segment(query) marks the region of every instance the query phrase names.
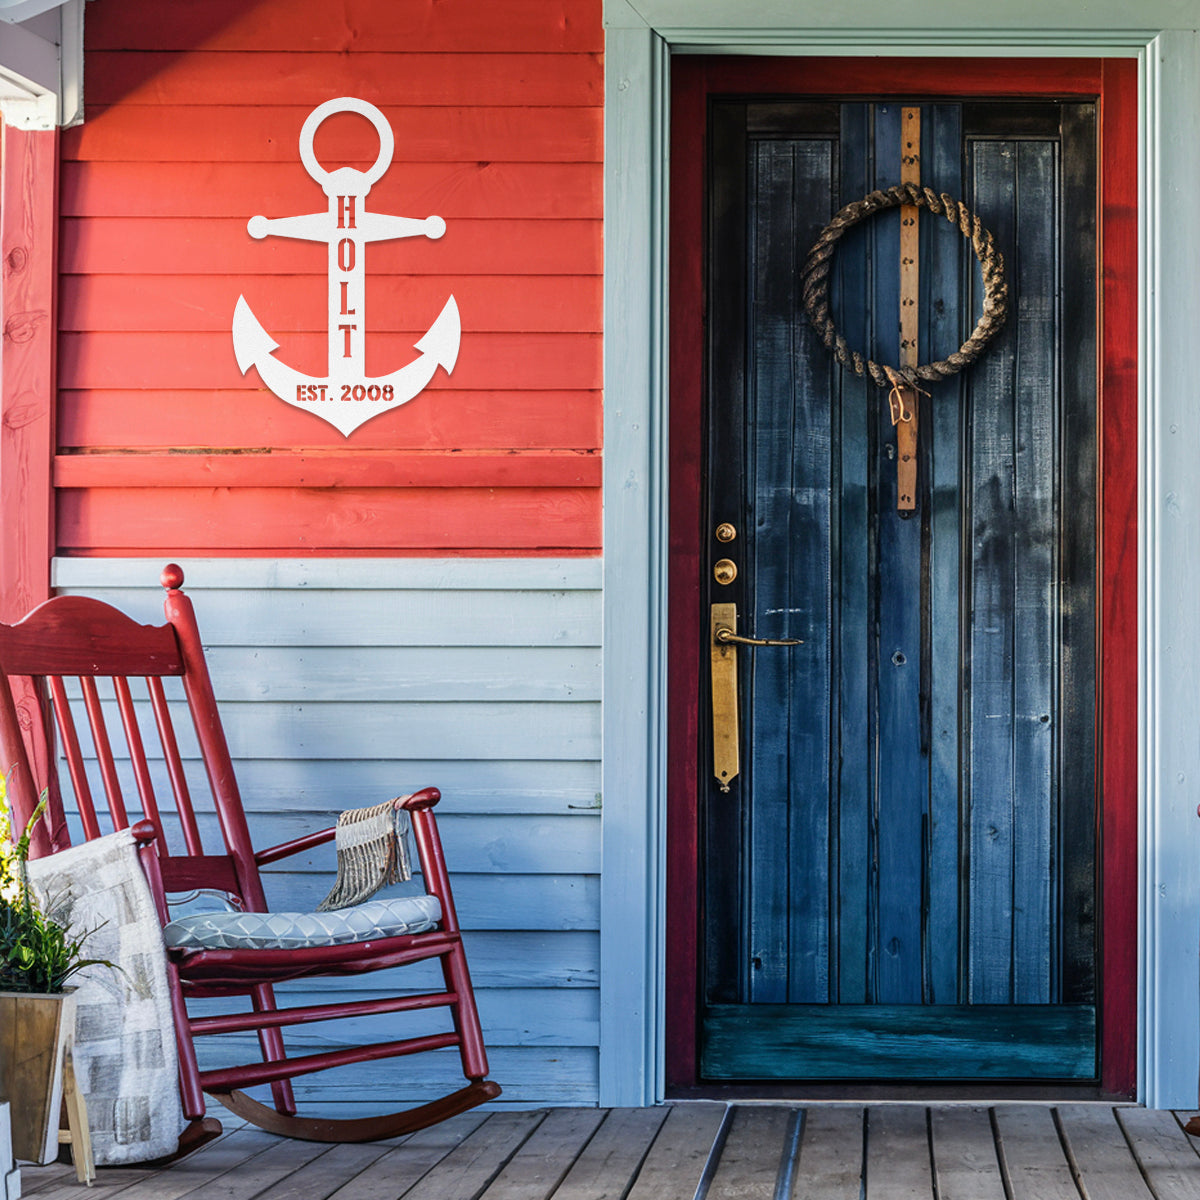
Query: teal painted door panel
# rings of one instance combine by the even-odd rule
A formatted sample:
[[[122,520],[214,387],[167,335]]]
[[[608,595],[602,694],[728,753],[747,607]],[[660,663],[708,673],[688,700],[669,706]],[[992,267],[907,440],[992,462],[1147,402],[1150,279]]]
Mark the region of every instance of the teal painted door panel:
[[[710,540],[707,602],[736,602],[744,635],[803,639],[803,646],[739,651],[742,768],[728,795],[712,787],[702,811],[702,1068],[707,1077],[1090,1078],[1096,1074],[1095,667],[1095,436],[1094,113],[1090,104],[923,104],[922,181],[967,203],[993,232],[1005,254],[1013,302],[1006,327],[976,365],[922,396],[917,511],[896,511],[896,442],[884,392],[835,364],[802,317],[799,272],[815,236],[842,205],[901,180],[901,104],[720,102],[712,105],[708,274],[708,530],[729,521],[739,532],[732,544]],[[899,211],[865,220],[840,240],[830,281],[834,321],[851,346],[882,362],[899,363]],[[980,313],[982,284],[969,241],[943,219],[921,217],[919,361],[943,360],[963,342]],[[940,1033],[906,1055],[862,1056],[863,1038],[922,1010]],[[796,1011],[811,1025],[820,1005],[833,1014],[819,1049],[799,1038],[787,1054],[774,1054],[781,1012]],[[983,1067],[973,1045],[1007,1007],[1023,1016],[1004,1027],[1008,1060]],[[734,585],[713,583],[711,566],[725,556],[739,566]],[[1071,1029],[1046,1048],[1035,1043],[1060,1017]]]

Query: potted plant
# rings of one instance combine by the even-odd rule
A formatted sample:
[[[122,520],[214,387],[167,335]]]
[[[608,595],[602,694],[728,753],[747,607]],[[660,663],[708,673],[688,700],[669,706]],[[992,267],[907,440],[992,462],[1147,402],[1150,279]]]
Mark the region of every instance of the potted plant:
[[[57,1157],[64,1053],[74,1029],[74,999],[66,983],[79,970],[95,961],[83,957],[82,942],[44,914],[28,883],[27,861],[31,831],[47,805],[44,794],[20,839],[14,843],[5,805],[3,782],[0,778],[0,1099],[11,1102],[13,1155],[18,1159],[42,1163]]]

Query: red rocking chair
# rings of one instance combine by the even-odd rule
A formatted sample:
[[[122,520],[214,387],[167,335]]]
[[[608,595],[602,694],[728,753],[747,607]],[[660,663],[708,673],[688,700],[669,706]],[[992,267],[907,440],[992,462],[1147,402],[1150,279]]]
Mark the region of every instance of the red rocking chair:
[[[101,601],[78,597],[51,598],[13,626],[0,625],[0,745],[16,830],[24,827],[43,788],[50,789],[49,832],[39,824],[31,852],[36,856],[67,848],[69,838],[51,746],[56,728],[85,839],[102,835],[73,707],[83,713],[113,830],[131,826],[120,781],[132,778],[141,812],[132,828],[168,944],[168,974],[178,1046],[182,1106],[189,1125],[181,1138],[181,1150],[212,1137],[220,1125],[205,1116],[205,1092],[246,1120],[282,1135],[330,1142],[374,1140],[422,1128],[498,1096],[501,1088],[486,1079],[488,1064],[434,811],[440,793],[429,787],[400,802],[409,814],[426,895],[410,898],[421,912],[401,911],[351,942],[290,941],[283,948],[232,935],[208,946],[169,926],[167,894],[213,888],[249,914],[267,912],[259,868],[334,839],[333,828],[255,853],[218,713],[191,602],[181,591],[183,571],[172,563],[162,571],[167,624],[145,627]],[[458,1048],[466,1085],[431,1103],[378,1117],[322,1119],[297,1115],[291,1078],[329,1068],[450,1047]],[[448,1008],[452,1030],[288,1058],[281,1027],[340,1018],[426,1010]],[[354,975],[432,959],[440,963],[445,990],[279,1009],[273,985],[312,976]],[[180,677],[201,755],[212,806],[193,804],[163,680]],[[260,1042],[262,1061],[201,1071],[193,1042],[196,1036],[252,1030]],[[187,1000],[213,996],[245,998],[249,1011],[190,1017]],[[98,679],[110,677],[126,755],[115,755],[106,719],[115,705],[101,697]],[[214,852],[202,848],[198,816],[214,810],[224,844]],[[155,794],[156,757],[146,754],[145,742],[161,748],[171,803]],[[140,729],[132,684],[136,681],[153,717]],[[271,1084],[273,1108],[245,1095],[242,1088]],[[167,848],[166,826],[179,825],[183,847]]]

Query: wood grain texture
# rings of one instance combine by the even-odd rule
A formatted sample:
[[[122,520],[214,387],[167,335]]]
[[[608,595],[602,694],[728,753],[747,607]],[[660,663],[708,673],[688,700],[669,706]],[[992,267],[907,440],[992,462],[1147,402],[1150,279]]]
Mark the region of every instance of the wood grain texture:
[[[394,52],[360,49],[351,58],[334,50],[303,53],[229,50],[180,55],[161,49],[140,51],[135,55],[116,50],[89,48],[87,98],[95,110],[115,105],[186,105],[214,73],[226,81],[221,96],[226,103],[248,106],[276,103],[290,95],[308,95],[320,90],[336,94],[353,94],[374,104],[564,106],[599,104],[603,96],[602,56],[594,52],[557,53],[425,51],[415,47]],[[88,125],[63,132],[64,156],[79,157],[78,145],[87,135]]]
[[[625,1200],[693,1200],[725,1115],[725,1105],[700,1103],[674,1107],[670,1110]]]
[[[603,1123],[573,1164],[554,1193],[554,1200],[607,1200],[622,1195],[629,1181],[636,1176],[647,1153],[670,1111],[665,1106],[655,1109],[615,1109],[605,1113]]]
[[[935,1173],[936,1193],[940,1200],[1005,1200],[1006,1194],[989,1112],[982,1108],[954,1107],[931,1110],[932,1155]]]
[[[463,343],[446,398],[429,392],[384,430],[363,428],[344,449],[389,449],[409,441],[445,455],[485,440],[501,450],[599,448],[602,95],[600,12],[584,0],[499,10],[478,0],[453,14],[398,11],[381,0],[364,0],[332,19],[314,9],[311,27],[297,38],[297,11],[282,0],[273,0],[250,16],[235,8],[179,10],[166,20],[149,15],[135,36],[125,23],[92,22],[86,47],[99,79],[88,121],[66,138],[60,197],[63,263],[70,280],[63,303],[61,444],[77,449],[224,446],[231,449],[339,446],[338,432],[265,392],[255,372],[243,379],[231,355],[230,313],[240,293],[280,344],[279,357],[301,372],[322,374],[326,295],[321,248],[282,238],[250,239],[245,222],[256,213],[279,216],[321,209],[325,200],[299,161],[297,142],[318,77],[324,94],[365,96],[385,114],[397,143],[394,163],[370,193],[373,212],[443,216],[448,231],[436,244],[373,244],[366,264],[370,369],[393,368],[413,359],[413,345],[453,293],[463,315]],[[477,512],[459,523],[412,478],[384,474],[368,481],[340,535],[316,511],[290,519],[300,538],[270,535],[271,553],[426,553],[429,549],[392,538],[375,546],[360,502],[404,505],[444,532],[447,552],[471,555],[511,554]],[[231,508],[207,521],[191,510],[202,494],[176,493],[177,527],[155,534],[138,526],[135,509],[162,508],[151,499],[166,477],[145,481],[146,493],[96,523],[64,513],[89,504],[99,480],[59,481],[65,522],[61,553],[135,553],[138,546],[186,545],[190,521],[214,551],[247,553],[236,532],[260,518]],[[571,541],[589,524],[594,528],[574,552],[599,552],[599,479],[583,481],[579,506],[550,496],[501,518],[535,554]],[[377,134],[357,115],[336,113],[317,130],[314,153],[327,166],[358,164],[376,154]],[[335,497],[347,491],[348,477],[332,462],[314,465],[306,479]],[[244,463],[221,485],[236,506],[254,482],[254,470]],[[516,477],[486,482],[502,505],[526,486]],[[293,480],[280,485],[290,496],[306,485]],[[566,393],[592,392],[581,408]],[[138,478],[137,464],[129,463],[124,486]]]
[[[329,1195],[328,1200],[392,1200],[414,1185],[449,1154],[487,1118],[481,1113],[473,1112],[459,1115],[445,1122],[399,1140],[399,1146],[393,1143],[380,1158]]]
[[[1053,1110],[1046,1106],[1003,1105],[993,1110],[998,1153],[1013,1200],[1077,1200],[1078,1192],[1055,1121]]]
[[[1171,1112],[1130,1107],[1116,1109],[1115,1114],[1138,1164],[1157,1200],[1185,1200],[1200,1193],[1200,1155],[1186,1136],[1181,1136],[1179,1119]]]
[[[480,1200],[548,1200],[565,1175],[567,1164],[577,1158],[606,1115],[601,1111],[560,1109],[547,1114],[544,1120],[480,1195]]]
[[[428,51],[494,51],[593,52],[603,49],[599,13],[588,0],[515,0],[502,8],[484,5],[477,11],[467,6],[445,15],[423,5],[376,9],[372,0],[357,0],[334,13],[315,0],[302,0],[301,5],[267,6],[248,14],[236,0],[221,0],[202,6],[190,6],[166,17],[150,0],[141,0],[127,12],[90,22],[88,48],[133,51],[148,50],[243,49],[249,44],[262,49],[308,52],[317,49],[345,51],[355,47],[368,30],[376,49],[404,52],[416,47]]]
[[[864,1109],[855,1106],[811,1107],[805,1110],[799,1158],[794,1167],[791,1194],[782,1200],[861,1200],[864,1164]]]
[[[1151,1200],[1153,1194],[1132,1155],[1114,1110],[1106,1106],[1067,1105],[1058,1108],[1057,1113],[1062,1134],[1073,1169],[1088,1200]]]
[[[776,1184],[788,1145],[787,1139],[794,1110],[775,1106],[752,1107],[746,1106],[736,1109],[721,1151],[720,1159],[709,1183],[707,1195],[711,1200],[772,1200],[776,1193]]]
[[[0,535],[0,618],[11,622],[49,595],[48,564],[54,541],[53,509],[47,474],[54,433],[56,264],[55,249],[57,154],[57,132],[26,132],[6,123],[0,131],[0,250],[3,264],[0,370],[0,418],[5,434],[0,446],[0,503],[6,516]]]
[[[925,1109],[914,1106],[900,1105],[892,1107],[869,1108],[867,1115],[866,1190],[873,1200],[927,1200],[933,1193],[932,1169],[928,1141],[928,1117]]]

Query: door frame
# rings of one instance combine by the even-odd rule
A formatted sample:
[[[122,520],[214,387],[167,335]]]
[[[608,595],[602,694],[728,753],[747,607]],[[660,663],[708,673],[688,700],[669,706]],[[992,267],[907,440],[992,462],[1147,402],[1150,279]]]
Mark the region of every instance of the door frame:
[[[1193,615],[1200,570],[1190,562],[1191,524],[1180,515],[1200,511],[1193,447],[1200,442],[1200,410],[1188,402],[1193,376],[1188,350],[1200,320],[1200,282],[1188,267],[1200,254],[1190,189],[1196,152],[1192,124],[1200,105],[1200,33],[1185,27],[1172,0],[1145,0],[1134,28],[1116,0],[1082,11],[1067,0],[1048,0],[1033,13],[1015,0],[999,0],[989,8],[989,28],[947,6],[935,28],[926,9],[909,14],[874,0],[856,10],[854,29],[837,10],[823,10],[800,28],[794,10],[765,9],[749,18],[739,0],[694,0],[683,17],[673,0],[604,0],[606,101],[605,214],[605,406],[604,785],[599,1090],[602,1104],[652,1104],[665,1093],[666,722],[669,652],[679,641],[666,616],[668,433],[667,403],[667,233],[669,84],[673,53],[831,54],[1031,57],[1062,55],[1134,60],[1137,66],[1139,217],[1139,421],[1124,437],[1136,445],[1139,546],[1125,558],[1137,567],[1137,716],[1128,713],[1120,734],[1138,763],[1138,907],[1137,1097],[1153,1107],[1194,1105],[1200,1024],[1196,947],[1200,931],[1200,837],[1192,780],[1200,777],[1200,745],[1191,733],[1200,721],[1200,624]]]
[[[1103,897],[1136,894],[1136,739],[1127,736],[1137,701],[1136,447],[1120,434],[1137,423],[1137,360],[1116,350],[1136,343],[1136,211],[1125,202],[1136,190],[1136,67],[1130,60],[979,60],[891,59],[885,64],[858,58],[765,59],[691,57],[677,61],[672,81],[670,426],[671,458],[668,617],[673,647],[668,703],[666,1084],[669,1090],[696,1083],[698,808],[700,786],[696,736],[703,717],[700,696],[702,513],[704,306],[703,226],[708,98],[713,95],[893,96],[906,102],[928,97],[1096,98],[1099,149],[1098,278],[1104,278],[1098,357],[1100,608],[1098,793],[1104,800],[1099,833],[1102,938],[1099,1032],[1102,1087],[1112,1094],[1133,1095],[1136,1079],[1137,927],[1134,909],[1103,902]]]

